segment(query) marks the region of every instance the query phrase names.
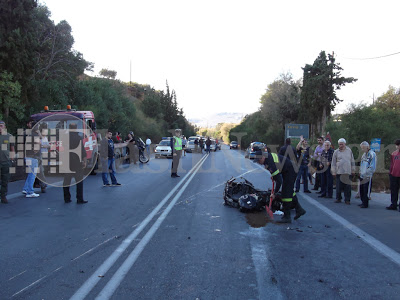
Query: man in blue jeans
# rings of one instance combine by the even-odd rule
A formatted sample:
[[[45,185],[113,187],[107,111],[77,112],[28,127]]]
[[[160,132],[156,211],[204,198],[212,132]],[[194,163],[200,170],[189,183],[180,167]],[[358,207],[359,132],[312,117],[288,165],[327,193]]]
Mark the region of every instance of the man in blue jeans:
[[[104,187],[115,186],[121,186],[121,184],[117,182],[115,175],[115,170],[114,147],[114,143],[112,139],[112,131],[108,130],[105,138],[101,141],[100,148],[100,155],[102,167],[102,178]],[[111,184],[109,183],[108,178],[108,174],[110,174],[111,180]]]
[[[299,162],[300,165],[299,170],[296,181],[296,192],[299,192],[300,188],[300,181],[301,177],[303,177],[304,187],[304,193],[311,193],[308,188],[308,168],[310,164],[310,148],[306,139],[304,139],[302,135],[300,138],[300,142],[298,144],[296,148],[298,154]]]
[[[28,173],[22,192],[22,193],[26,195],[26,198],[32,198],[39,197],[39,194],[35,193],[33,188],[35,179],[38,172],[38,163],[41,156],[41,152],[40,151],[41,145],[39,133],[37,128],[30,129],[33,123],[30,120],[28,128],[25,132],[24,137],[24,143],[25,155],[26,169]]]

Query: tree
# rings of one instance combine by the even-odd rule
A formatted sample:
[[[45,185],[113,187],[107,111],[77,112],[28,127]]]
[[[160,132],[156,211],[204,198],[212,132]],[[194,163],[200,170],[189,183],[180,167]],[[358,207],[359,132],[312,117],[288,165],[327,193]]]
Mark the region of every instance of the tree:
[[[284,129],[286,123],[290,123],[296,121],[298,118],[300,107],[300,84],[294,81],[290,73],[280,75],[279,79],[275,80],[273,83],[269,84],[265,94],[262,95],[260,100],[262,112],[270,122],[280,128]]]
[[[379,97],[377,99],[375,103],[375,107],[385,110],[395,110],[400,111],[400,89],[397,89],[390,85],[388,91]]]
[[[35,10],[37,6],[37,0],[14,0],[12,1],[0,1],[0,42],[0,70],[5,71],[13,75],[14,80],[18,81],[21,86],[21,95],[23,103],[27,103],[28,95],[28,90],[35,65],[35,55],[38,45],[34,23]]]
[[[1,114],[0,115],[0,119],[4,120],[9,127],[16,127],[17,124],[13,124],[9,125],[9,114],[10,110],[13,111],[13,116],[18,120],[22,120],[24,117],[24,105],[20,102],[21,86],[17,81],[13,81],[13,75],[5,71],[0,74],[0,109]]]
[[[117,74],[117,72],[112,70],[109,70],[104,68],[99,72],[100,76],[110,79],[113,79],[114,80]]]
[[[300,116],[302,121],[311,124],[312,130],[312,136],[324,133],[327,120],[337,104],[342,101],[336,96],[336,91],[347,84],[357,81],[357,79],[350,77],[345,77],[341,76],[342,69],[339,64],[335,63],[334,53],[326,55],[325,51],[321,51],[319,55],[312,65],[307,64],[303,69],[303,86],[301,92],[301,111]]]

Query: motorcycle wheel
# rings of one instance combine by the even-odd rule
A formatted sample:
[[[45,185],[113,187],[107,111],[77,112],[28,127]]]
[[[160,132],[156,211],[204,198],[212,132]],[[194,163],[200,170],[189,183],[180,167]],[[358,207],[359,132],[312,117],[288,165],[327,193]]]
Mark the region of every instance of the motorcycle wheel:
[[[147,163],[149,162],[149,158],[145,155],[143,154],[145,153],[140,153],[139,156],[139,161],[142,163]]]

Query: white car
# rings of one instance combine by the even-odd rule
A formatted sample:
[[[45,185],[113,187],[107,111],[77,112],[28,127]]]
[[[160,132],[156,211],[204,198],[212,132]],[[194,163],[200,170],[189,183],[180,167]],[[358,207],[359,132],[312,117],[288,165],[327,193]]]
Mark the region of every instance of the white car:
[[[163,140],[156,146],[155,151],[155,158],[166,157],[172,157],[172,150],[170,144],[170,140]]]

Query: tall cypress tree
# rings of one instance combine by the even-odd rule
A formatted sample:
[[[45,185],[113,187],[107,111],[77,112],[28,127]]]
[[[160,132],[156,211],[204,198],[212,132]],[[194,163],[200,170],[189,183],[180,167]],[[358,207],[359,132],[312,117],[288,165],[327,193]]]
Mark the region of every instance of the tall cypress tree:
[[[303,70],[303,85],[301,93],[301,121],[311,124],[312,132],[312,136],[324,133],[327,120],[331,115],[331,113],[339,102],[344,101],[337,97],[336,91],[346,84],[355,82],[357,79],[350,77],[345,77],[341,76],[342,69],[339,64],[335,62],[334,53],[326,55],[325,51],[321,51],[319,55],[312,65],[306,64]]]

